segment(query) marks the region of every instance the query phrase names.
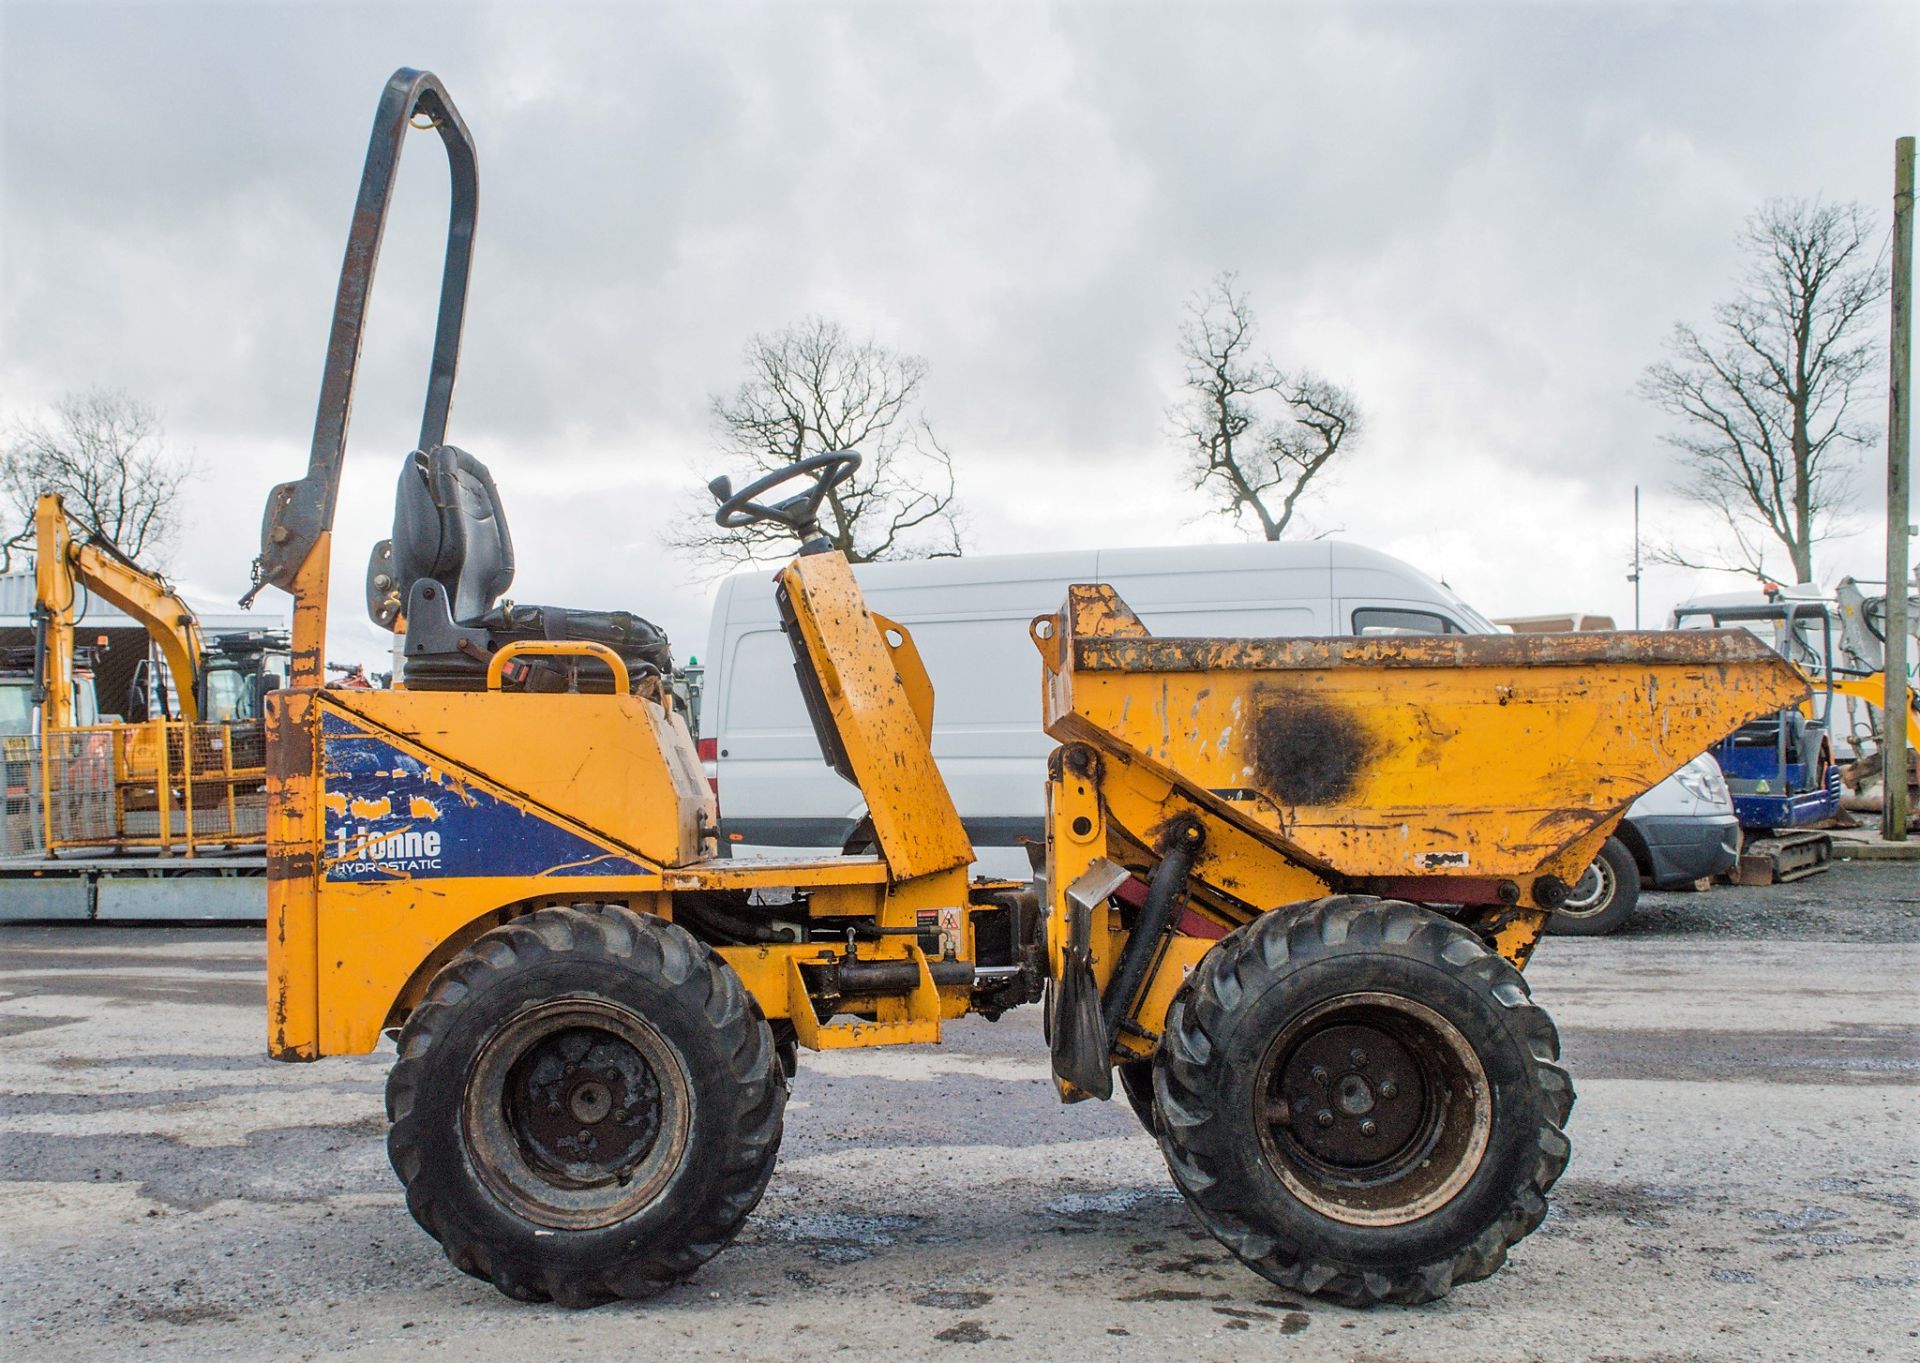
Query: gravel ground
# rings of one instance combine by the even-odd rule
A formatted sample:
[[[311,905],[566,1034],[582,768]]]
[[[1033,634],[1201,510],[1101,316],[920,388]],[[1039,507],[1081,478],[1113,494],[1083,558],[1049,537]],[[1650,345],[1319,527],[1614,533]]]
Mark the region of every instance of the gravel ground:
[[[1705,893],[1645,893],[1630,923],[1616,936],[1619,941],[1644,937],[1699,935],[1765,940],[1901,943],[1920,942],[1920,864],[1864,860],[1840,863],[1836,870],[1782,885],[1744,889],[1722,886]]]
[[[659,1300],[580,1313],[514,1304],[453,1270],[407,1216],[383,1150],[383,1055],[287,1067],[263,1059],[262,943],[258,931],[0,928],[0,1357],[26,1359],[322,1359],[889,1358],[1227,1359],[1734,1360],[1920,1356],[1920,1157],[1915,1096],[1920,1080],[1920,867],[1857,863],[1795,886],[1650,896],[1633,930],[1612,939],[1549,939],[1528,974],[1560,1026],[1581,1097],[1571,1129],[1576,1153],[1546,1223],[1495,1277],[1428,1307],[1355,1312],[1279,1291],[1237,1265],[1186,1216],[1154,1149],[1122,1104],[1063,1106],[1052,1100],[1035,1011],[951,1026],[945,1046],[806,1057],[793,1093],[782,1160],[766,1198],[734,1248]]]

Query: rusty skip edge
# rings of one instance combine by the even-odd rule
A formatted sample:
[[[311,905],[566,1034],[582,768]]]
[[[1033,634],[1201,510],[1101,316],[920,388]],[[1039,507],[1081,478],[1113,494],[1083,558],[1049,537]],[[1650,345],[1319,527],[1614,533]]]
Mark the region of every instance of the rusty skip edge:
[[[1320,638],[1192,638],[1133,635],[1076,636],[1071,643],[1076,671],[1187,672],[1250,670],[1317,670],[1346,666],[1389,668],[1491,668],[1568,667],[1611,664],[1712,667],[1761,664],[1784,670],[1790,666],[1755,636],[1742,629],[1560,634],[1465,635]]]

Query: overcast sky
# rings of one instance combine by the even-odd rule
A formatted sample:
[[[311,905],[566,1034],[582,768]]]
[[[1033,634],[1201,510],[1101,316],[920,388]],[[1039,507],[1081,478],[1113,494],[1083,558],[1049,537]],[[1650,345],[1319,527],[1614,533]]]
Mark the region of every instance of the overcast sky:
[[[423,65],[443,77],[479,144],[483,211],[451,439],[489,462],[504,493],[519,553],[515,600],[634,610],[666,625],[683,655],[704,649],[707,587],[661,536],[717,464],[707,399],[738,382],[746,337],[818,313],[929,361],[925,411],[955,456],[972,552],[1236,538],[1184,485],[1164,416],[1181,374],[1175,339],[1184,300],[1220,269],[1238,269],[1278,363],[1316,368],[1358,394],[1369,429],[1308,513],[1309,527],[1401,555],[1494,615],[1586,608],[1630,621],[1631,487],[1642,483],[1650,532],[1689,534],[1660,420],[1632,391],[1676,320],[1702,320],[1730,287],[1741,220],[1771,194],[1863,200],[1885,224],[1894,137],[1919,125],[1920,5],[835,5],[50,5],[0,1],[0,420],[31,418],[66,390],[112,384],[151,401],[203,470],[172,570],[193,596],[225,604],[244,588],[265,491],[304,468],[336,276],[374,102],[393,67]],[[391,520],[391,483],[418,425],[446,205],[444,157],[414,138],[381,264],[338,523],[333,648],[372,660],[383,640],[358,605],[365,551]],[[1821,577],[1880,576],[1879,462],[1862,467],[1856,532],[1820,552]],[[1736,589],[1738,581],[1654,569],[1645,583],[1648,621],[1694,590]]]

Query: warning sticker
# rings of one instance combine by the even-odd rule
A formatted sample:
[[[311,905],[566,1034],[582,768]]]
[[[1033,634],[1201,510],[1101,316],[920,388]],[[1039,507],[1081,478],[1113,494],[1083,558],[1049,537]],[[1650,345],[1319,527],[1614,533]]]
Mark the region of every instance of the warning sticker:
[[[916,911],[916,925],[924,935],[938,935],[939,943],[938,950],[940,954],[951,957],[958,956],[963,924],[963,911],[958,905],[934,909],[921,909]]]

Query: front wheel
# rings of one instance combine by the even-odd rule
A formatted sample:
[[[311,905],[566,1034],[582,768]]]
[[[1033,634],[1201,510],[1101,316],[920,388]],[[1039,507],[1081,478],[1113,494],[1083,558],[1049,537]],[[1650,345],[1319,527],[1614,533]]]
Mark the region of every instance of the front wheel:
[[[586,1307],[611,1298],[646,1296],[693,1271],[730,1241],[768,1183],[779,1144],[787,1088],[770,1028],[732,968],[682,929],[623,908],[538,910],[488,933],[441,971],[403,1029],[388,1085],[389,1153],[413,1214],[457,1267],[515,1298]]]
[[[1631,851],[1616,837],[1609,836],[1599,854],[1570,892],[1566,901],[1549,917],[1548,930],[1561,935],[1608,935],[1626,925],[1636,907],[1640,889],[1638,867]]]
[[[1227,937],[1203,959],[1170,1008],[1154,1074],[1159,1140],[1175,1180],[1201,1223],[1253,1270],[1285,1287],[1353,1304],[1425,1302],[1499,1269],[1510,1246],[1537,1227],[1571,1150],[1562,1132],[1574,1097],[1558,1061],[1558,1035],[1515,969],[1466,929],[1416,905],[1352,896],[1268,914]]]

